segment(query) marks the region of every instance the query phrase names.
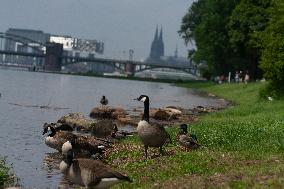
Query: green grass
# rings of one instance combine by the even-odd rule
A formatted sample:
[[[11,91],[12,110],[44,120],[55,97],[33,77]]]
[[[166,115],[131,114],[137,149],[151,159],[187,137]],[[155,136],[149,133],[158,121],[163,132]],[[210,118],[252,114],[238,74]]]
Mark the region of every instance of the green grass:
[[[109,157],[107,161],[118,170],[128,174],[132,178],[134,182],[130,184],[126,183],[118,185],[113,188],[283,188],[284,184],[284,101],[266,101],[259,98],[259,90],[264,86],[260,83],[252,83],[246,86],[239,84],[230,84],[216,85],[212,83],[202,82],[190,82],[178,84],[183,87],[193,88],[211,93],[226,99],[232,101],[234,105],[224,110],[217,112],[203,115],[197,123],[191,124],[191,130],[196,133],[201,143],[204,147],[195,151],[186,152],[177,147],[175,142],[165,148],[169,155],[143,160],[143,148],[137,136],[126,140],[117,145],[115,152],[110,152]],[[173,127],[168,130],[174,140],[177,128]],[[155,149],[151,149],[151,154],[154,155]]]
[[[4,187],[4,184],[9,181],[9,176],[10,178],[9,172],[9,168],[6,166],[5,161],[6,160],[1,159],[0,162],[0,188]]]

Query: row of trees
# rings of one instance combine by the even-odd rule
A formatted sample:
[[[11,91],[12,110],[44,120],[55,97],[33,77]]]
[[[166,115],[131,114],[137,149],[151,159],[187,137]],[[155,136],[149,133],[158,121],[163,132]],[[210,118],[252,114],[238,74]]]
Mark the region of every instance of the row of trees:
[[[283,84],[284,78],[284,0],[197,0],[192,4],[187,13],[183,18],[181,27],[179,32],[187,43],[191,42],[195,44],[197,50],[189,52],[189,56],[197,63],[206,63],[207,66],[203,73],[207,77],[224,74],[238,70],[248,70],[253,79],[264,77],[276,85]]]

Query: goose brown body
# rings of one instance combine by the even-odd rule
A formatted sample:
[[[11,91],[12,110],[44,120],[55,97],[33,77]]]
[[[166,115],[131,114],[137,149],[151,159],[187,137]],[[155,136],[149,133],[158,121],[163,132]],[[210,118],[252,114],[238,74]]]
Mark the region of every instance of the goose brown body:
[[[137,128],[137,132],[141,140],[144,145],[145,151],[145,156],[147,159],[147,151],[148,147],[158,147],[160,148],[160,152],[162,152],[162,147],[167,141],[171,142],[170,136],[162,125],[155,124],[151,124],[149,120],[149,97],[145,95],[141,95],[137,100],[143,102],[144,104],[144,112],[142,118],[142,119],[138,124]]]
[[[160,147],[166,143],[169,138],[169,134],[168,134],[163,126],[159,125],[152,125],[146,121],[145,120],[141,120],[138,124],[137,131],[140,138],[144,146],[151,147]]]
[[[61,151],[62,146],[65,142],[69,141],[73,141],[74,145],[74,150],[81,152],[94,153],[98,150],[98,146],[103,146],[108,147],[111,145],[107,141],[99,140],[92,136],[79,136],[74,134],[70,132],[62,131],[57,131],[53,128],[49,126],[49,130],[52,132],[46,137],[45,142],[45,144],[50,147],[59,151]],[[47,133],[44,130],[43,134]]]
[[[62,167],[65,167],[61,165],[61,170],[68,178],[70,181],[76,184],[90,188],[94,187],[97,188],[108,188],[112,185],[123,181],[131,181],[128,177],[123,175],[118,172],[114,171],[110,168],[98,160],[94,160],[85,158],[81,158],[77,159],[74,159],[69,167],[67,166],[64,170]],[[61,164],[65,164],[62,161]]]
[[[115,184],[123,181],[127,181],[131,182],[130,178],[118,172],[113,170],[109,167],[98,160],[83,158],[73,159],[74,156],[73,151],[73,145],[68,141],[62,145],[62,154],[67,158],[60,163],[60,171],[65,174],[70,181],[76,184],[89,188],[108,188]]]
[[[55,132],[57,133],[53,136],[47,136],[45,139],[45,144],[50,147],[59,151],[61,151],[61,147],[65,142],[70,140],[70,141],[74,138],[74,134],[68,132],[60,131],[59,132]]]

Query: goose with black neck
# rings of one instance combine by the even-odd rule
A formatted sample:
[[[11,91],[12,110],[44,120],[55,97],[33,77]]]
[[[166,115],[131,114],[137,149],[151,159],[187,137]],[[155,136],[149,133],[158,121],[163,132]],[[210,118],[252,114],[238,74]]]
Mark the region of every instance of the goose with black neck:
[[[163,153],[163,145],[167,143],[168,141],[171,142],[171,140],[170,136],[162,125],[152,124],[150,123],[149,114],[149,109],[150,101],[148,96],[146,95],[141,95],[141,96],[137,98],[137,100],[144,103],[144,112],[142,118],[142,120],[138,122],[137,131],[139,136],[141,140],[144,145],[145,151],[145,157],[147,160],[148,155],[147,151],[149,146],[150,147],[155,147],[160,149],[160,153]]]

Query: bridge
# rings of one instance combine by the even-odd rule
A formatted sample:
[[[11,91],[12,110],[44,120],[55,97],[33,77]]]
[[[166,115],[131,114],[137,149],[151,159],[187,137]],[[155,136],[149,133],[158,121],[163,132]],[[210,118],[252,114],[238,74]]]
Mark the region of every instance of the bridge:
[[[27,67],[31,69],[35,68],[44,70],[49,71],[53,71],[60,72],[63,65],[64,66],[72,65],[80,63],[104,64],[114,68],[132,76],[134,73],[156,68],[167,68],[171,69],[178,70],[195,75],[197,70],[196,66],[190,62],[186,64],[167,62],[147,61],[147,62],[131,60],[114,59],[106,58],[100,58],[93,56],[86,57],[80,56],[74,56],[68,55],[68,52],[64,51],[62,44],[54,43],[49,43],[43,44],[33,40],[19,36],[9,34],[0,32],[0,65],[5,66],[9,66]]]

